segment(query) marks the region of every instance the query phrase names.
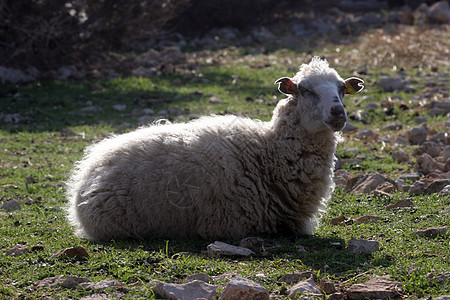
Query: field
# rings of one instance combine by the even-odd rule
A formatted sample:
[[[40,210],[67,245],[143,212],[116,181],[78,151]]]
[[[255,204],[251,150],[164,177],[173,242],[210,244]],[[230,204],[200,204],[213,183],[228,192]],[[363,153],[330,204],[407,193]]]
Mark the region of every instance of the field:
[[[91,290],[66,288],[60,285],[39,289],[34,285],[40,280],[58,275],[84,277],[94,282],[111,278],[126,285],[118,289],[111,288],[101,292],[114,298],[129,299],[145,299],[156,297],[152,290],[152,279],[182,284],[187,275],[204,272],[213,278],[220,294],[228,279],[224,274],[234,273],[257,282],[269,290],[273,298],[282,298],[291,285],[279,279],[285,275],[310,270],[320,279],[327,279],[343,290],[356,283],[364,282],[376,275],[389,275],[391,279],[402,283],[404,296],[413,299],[450,294],[450,233],[429,237],[419,237],[413,233],[428,227],[450,226],[450,193],[413,195],[399,189],[387,195],[354,194],[337,187],[315,234],[309,237],[264,237],[266,253],[247,258],[209,257],[205,249],[213,240],[159,240],[95,243],[75,236],[65,217],[65,183],[75,162],[80,159],[86,146],[113,133],[127,132],[160,116],[167,117],[174,122],[183,122],[198,116],[213,114],[233,114],[268,120],[277,101],[283,97],[273,83],[277,78],[294,74],[301,63],[309,61],[313,55],[325,56],[343,77],[360,76],[367,82],[365,92],[345,99],[347,112],[352,118],[349,122],[360,129],[344,133],[345,140],[339,147],[337,153],[343,168],[353,176],[378,172],[394,180],[414,170],[416,157],[411,154],[419,145],[393,143],[398,138],[405,138],[412,128],[420,125],[417,118],[424,117],[430,137],[449,131],[448,114],[429,115],[432,102],[448,101],[450,84],[448,59],[449,43],[449,27],[442,27],[422,30],[411,26],[399,29],[367,31],[358,37],[338,43],[323,42],[313,48],[277,49],[268,44],[266,53],[252,54],[252,49],[232,48],[196,53],[186,51],[187,60],[196,66],[194,70],[181,68],[172,74],[148,78],[134,77],[57,82],[50,81],[14,86],[2,86],[0,93],[0,205],[13,200],[21,205],[17,210],[0,209],[0,299],[77,299],[95,293]],[[349,254],[346,245],[350,239],[377,240],[380,244],[380,250],[371,254]],[[401,74],[414,89],[386,92],[378,83],[383,76]],[[347,221],[333,226],[330,220],[342,214],[350,220],[365,215],[379,216],[383,221],[362,223]],[[84,258],[69,258],[54,253],[73,246],[83,246],[90,255]],[[26,246],[31,250],[19,256],[7,255],[7,251],[19,244]],[[409,154],[409,160],[401,163],[392,158],[391,151],[400,150]],[[409,198],[414,205],[387,210],[385,206]],[[402,126],[396,130],[386,130],[385,126],[398,121]],[[369,129],[376,135],[367,138],[360,135],[362,129]],[[223,241],[237,246],[240,240]]]

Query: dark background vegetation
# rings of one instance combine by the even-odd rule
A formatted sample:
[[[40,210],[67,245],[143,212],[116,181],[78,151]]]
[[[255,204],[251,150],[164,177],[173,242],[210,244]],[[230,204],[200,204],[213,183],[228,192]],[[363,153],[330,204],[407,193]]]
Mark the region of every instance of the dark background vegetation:
[[[127,50],[139,41],[148,40],[168,32],[178,32],[190,36],[199,35],[215,27],[231,26],[241,30],[257,25],[272,23],[284,18],[294,11],[306,11],[313,6],[320,11],[332,8],[331,1],[323,0],[316,1],[306,0],[250,0],[246,1],[236,0],[143,0],[139,1],[117,0],[3,0],[0,4],[0,60],[4,66],[20,68],[32,66],[42,70],[47,70],[64,64],[79,63],[88,63],[106,51]],[[403,5],[403,0],[389,0],[390,7]]]

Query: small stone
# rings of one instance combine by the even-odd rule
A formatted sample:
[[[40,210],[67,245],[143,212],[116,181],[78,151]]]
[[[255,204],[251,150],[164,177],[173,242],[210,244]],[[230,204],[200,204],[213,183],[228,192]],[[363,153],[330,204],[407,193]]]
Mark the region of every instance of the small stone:
[[[17,244],[14,248],[11,249],[6,251],[6,256],[11,256],[15,257],[23,255],[23,254],[31,252],[31,250],[26,246],[21,244]]]
[[[21,204],[18,202],[14,200],[8,200],[0,206],[0,209],[2,209],[6,211],[11,211],[20,210],[21,208]]]
[[[358,127],[354,125],[349,122],[347,122],[345,126],[342,130],[342,132],[352,132],[358,130]]]
[[[438,170],[442,171],[444,167],[444,165],[440,163],[436,162],[436,160],[428,154],[427,153],[423,153],[422,155],[418,157],[413,171],[424,174],[428,174],[436,170]]]
[[[337,292],[338,292],[336,288],[333,283],[324,279],[321,279],[319,283],[319,286],[322,291],[327,295],[333,294]]]
[[[395,122],[390,124],[389,124],[383,127],[385,130],[394,131],[399,130],[403,128],[403,124],[399,122]]]
[[[313,278],[310,278],[306,280],[298,283],[292,287],[287,290],[288,296],[289,298],[293,299],[297,299],[299,295],[305,294],[313,297],[318,295],[322,295],[320,289],[315,283]]]
[[[427,135],[427,128],[424,126],[418,126],[420,127],[416,127],[407,132],[407,138],[410,143],[411,144],[416,145],[421,144],[426,141]]]
[[[350,179],[345,191],[357,194],[366,194],[371,192],[377,188],[377,186],[385,182],[389,182],[395,185],[395,182],[389,178],[382,175],[378,173],[372,173],[368,174],[364,174]]]
[[[266,253],[264,246],[264,239],[257,237],[249,237],[242,239],[239,246],[245,248],[249,249],[254,252],[259,254],[263,254]]]
[[[217,104],[222,102],[222,99],[216,96],[213,96],[209,98],[210,103]]]
[[[204,273],[199,273],[195,274],[192,274],[187,276],[185,280],[186,283],[191,282],[195,280],[203,281],[204,282],[209,283],[210,281],[210,276],[208,274]]]
[[[334,177],[333,179],[336,186],[341,188],[344,189],[347,187],[348,182],[351,177],[350,173],[347,171],[343,169],[339,169],[334,172]]]
[[[395,208],[402,207],[412,207],[413,205],[413,203],[411,199],[400,199],[402,200],[398,200],[396,203],[388,205],[384,209],[388,211],[391,210]]]
[[[60,284],[65,280],[65,276],[61,275],[59,275],[57,276],[45,278],[36,282],[34,286],[35,286],[36,289],[45,288],[53,288]]]
[[[280,282],[284,282],[288,284],[295,284],[301,279],[306,279],[313,278],[313,280],[316,280],[317,279],[315,274],[313,272],[309,271],[304,271],[301,273],[289,273],[282,276],[278,281]]]
[[[381,221],[385,219],[382,217],[370,215],[363,215],[365,216],[361,216],[354,219],[355,222],[360,223],[365,223],[375,221]]]
[[[391,154],[392,158],[399,163],[409,162],[409,154],[405,152],[401,151],[393,151]]]
[[[97,282],[88,281],[80,283],[78,287],[76,288],[81,288],[87,290],[102,291],[111,288],[124,290],[126,289],[126,285],[124,283],[117,281],[113,279],[107,279]]]
[[[72,289],[79,288],[81,283],[91,282],[90,281],[90,280],[86,278],[80,277],[67,276],[61,283],[61,285],[62,287]]]
[[[409,173],[400,175],[399,178],[400,179],[405,180],[416,181],[420,179],[421,178],[421,174],[420,174],[416,172],[412,172],[414,173]]]
[[[400,77],[395,77],[383,76],[383,77],[379,79],[378,83],[385,92],[392,92],[397,90],[401,90],[405,87],[405,83],[403,79]]]
[[[376,190],[386,194],[389,193],[393,192],[397,190],[397,188],[394,181],[393,183],[388,181],[386,182],[380,183],[376,188]]]
[[[441,235],[445,235],[447,232],[447,227],[445,226],[441,226],[443,227],[430,227],[418,230],[413,234],[414,236],[423,237],[435,237]]]
[[[127,105],[125,104],[115,104],[117,105],[113,105],[113,109],[117,111],[125,111],[127,109]]]
[[[443,1],[439,1],[433,4],[428,10],[426,14],[427,21],[431,23],[443,24],[447,24],[450,23],[450,7],[448,3],[449,2],[445,0]]]
[[[378,137],[379,136],[372,131],[373,130],[367,129],[361,129],[357,136],[360,139],[369,139]]]
[[[60,250],[53,254],[50,258],[63,257],[71,258],[84,259],[89,257],[89,254],[85,248],[81,246],[75,246],[73,247],[67,248],[63,250]]]
[[[343,222],[348,219],[343,215],[345,214],[341,213],[338,217],[332,218],[331,219],[331,225],[338,225],[338,224]]]
[[[371,254],[371,253],[379,251],[379,243],[378,241],[374,241],[358,239],[353,239],[348,241],[348,251],[353,254]]]
[[[227,256],[247,256],[254,255],[255,253],[249,249],[241,247],[239,247],[231,245],[218,241],[215,242],[207,246],[207,250],[209,255],[212,256],[220,255]]]
[[[346,292],[347,298],[352,300],[371,299],[392,299],[397,297],[401,295],[402,291],[402,283],[388,280],[388,277],[379,276],[371,279],[365,283],[355,284],[351,286]]]
[[[228,283],[225,287],[219,300],[253,300],[251,299],[265,300],[270,298],[268,290],[262,286],[250,280],[239,277],[234,278]]]

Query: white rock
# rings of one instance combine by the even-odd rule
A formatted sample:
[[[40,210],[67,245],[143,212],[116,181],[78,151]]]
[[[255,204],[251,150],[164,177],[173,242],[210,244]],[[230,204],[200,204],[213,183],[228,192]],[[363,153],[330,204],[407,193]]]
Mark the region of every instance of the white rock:
[[[358,239],[353,239],[348,241],[348,250],[350,253],[357,254],[371,254],[371,253],[379,251],[379,243],[378,241],[374,241]]]
[[[357,300],[362,299],[392,299],[397,297],[401,295],[402,289],[402,284],[398,282],[391,281],[386,277],[374,277],[365,283],[357,284],[352,285],[346,292],[348,300],[349,299]]]
[[[320,288],[315,283],[313,278],[310,278],[306,280],[298,283],[292,287],[287,290],[288,296],[289,298],[293,299],[297,299],[300,295],[304,294],[309,295],[316,295],[321,294]]]
[[[216,299],[216,294],[217,286],[209,284],[199,280],[195,280],[188,283],[182,284],[166,283],[159,281],[154,281],[157,283],[153,289],[155,293],[167,299],[173,299],[188,300],[200,298],[209,299]]]
[[[269,293],[267,289],[257,283],[250,280],[238,277],[235,277],[226,285],[220,298],[220,300],[251,300],[255,299],[262,300],[269,299]]]
[[[218,241],[215,242],[207,246],[207,250],[209,255],[212,256],[220,255],[227,256],[249,256],[254,254],[254,252],[247,248],[234,246]]]

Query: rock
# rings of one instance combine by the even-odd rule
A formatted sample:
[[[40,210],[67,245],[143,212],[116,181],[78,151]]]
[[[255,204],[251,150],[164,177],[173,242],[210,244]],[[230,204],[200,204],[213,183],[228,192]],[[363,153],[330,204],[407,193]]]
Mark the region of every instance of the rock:
[[[63,250],[60,250],[53,254],[50,258],[62,257],[65,258],[71,258],[84,259],[89,257],[89,254],[85,248],[81,246],[75,246],[73,247],[67,248]]]
[[[402,90],[405,86],[405,82],[402,78],[397,76],[397,77],[384,76],[379,79],[378,83],[385,92],[390,92]]]
[[[429,8],[426,14],[426,18],[429,23],[446,24],[450,23],[450,8],[449,4],[447,0],[443,0],[435,3],[431,6]]]
[[[399,122],[395,122],[390,124],[389,124],[383,127],[385,130],[394,131],[399,130],[403,128],[403,124]]]
[[[377,188],[377,186],[385,182],[389,182],[395,186],[395,182],[391,179],[386,177],[378,173],[372,173],[368,174],[364,174],[350,179],[346,188],[346,191],[356,194],[370,193]]]
[[[399,163],[409,162],[409,154],[405,152],[401,151],[393,151],[391,154],[392,158]]]
[[[387,194],[396,191],[397,189],[395,182],[394,183],[388,182],[384,182],[378,185],[377,184],[376,190],[373,191],[376,192],[381,192],[381,195],[389,196],[389,197],[391,196]]]
[[[266,253],[264,246],[264,239],[257,237],[249,237],[242,239],[239,246],[245,248],[249,249],[254,252],[259,254],[263,254]]]
[[[349,122],[347,122],[345,126],[342,130],[342,132],[346,133],[347,132],[352,132],[358,130],[358,127],[357,127]]]
[[[312,297],[317,296],[322,296],[320,289],[315,283],[313,278],[310,278],[306,280],[298,283],[292,287],[287,290],[288,297],[292,299],[297,299],[299,295],[305,294]]]
[[[371,254],[371,253],[379,251],[379,243],[378,241],[374,241],[358,239],[350,239],[348,243],[348,251],[353,254]]]
[[[273,33],[266,28],[267,27],[261,26],[263,27],[256,28],[252,30],[251,34],[254,39],[258,42],[262,42],[266,41],[271,40],[275,37]]]
[[[247,256],[254,255],[255,253],[249,249],[241,247],[239,247],[231,245],[218,241],[215,242],[207,246],[207,250],[209,255],[212,256],[220,255],[227,256]]]
[[[339,169],[334,172],[334,177],[333,179],[336,186],[341,188],[344,189],[347,187],[348,182],[351,177],[350,173],[347,171],[343,169]]]
[[[379,277],[375,277],[371,279],[365,283],[355,284],[350,287],[346,292],[347,298],[356,300],[365,299],[392,299],[397,297],[401,295],[402,291],[402,283],[388,280],[388,277],[381,276]]]
[[[333,294],[337,292],[339,292],[338,291],[332,282],[328,281],[324,279],[321,279],[319,283],[320,290],[326,294],[327,295]]]
[[[222,102],[222,99],[216,96],[213,96],[209,98],[210,103],[217,104]]]
[[[423,237],[435,237],[441,235],[445,235],[447,232],[447,227],[445,226],[441,226],[443,227],[430,227],[418,230],[413,234],[414,236]]]
[[[123,295],[118,293],[111,294],[101,293],[102,294],[97,293],[95,294],[93,294],[80,298],[80,300],[103,300],[118,299],[122,299],[123,297]]]
[[[56,80],[63,81],[65,81],[72,77],[76,76],[75,75],[78,71],[76,67],[77,66],[71,65],[64,65],[66,66],[62,66],[55,71],[57,72],[53,72],[53,74]]]
[[[343,222],[347,219],[342,212],[339,216],[331,219],[331,224],[333,225],[337,225]]]
[[[39,76],[39,71],[35,68],[31,67],[25,70],[25,71],[17,69],[0,66],[0,83],[5,84],[5,83],[10,84],[16,84],[29,82],[37,80]]]
[[[197,280],[202,281],[208,283],[210,282],[210,276],[208,274],[204,273],[198,273],[196,274],[192,274],[187,276],[185,280],[186,283],[191,282]]]
[[[432,298],[432,300],[450,300],[450,295],[444,295],[440,296]]]
[[[127,107],[126,104],[115,104],[117,105],[113,105],[113,109],[117,111],[125,111]]]
[[[395,208],[402,207],[412,207],[413,205],[413,203],[411,199],[400,199],[402,200],[398,200],[396,203],[388,205],[384,209],[388,211],[391,210]]]
[[[450,195],[450,185],[446,185],[439,193],[442,195]]]
[[[432,141],[425,141],[422,145],[415,149],[414,148],[413,154],[414,156],[418,156],[424,153],[426,153],[433,157],[436,157],[442,152],[443,148],[443,147]]]
[[[372,130],[365,128],[366,129],[361,129],[357,136],[360,139],[373,139],[378,137],[379,136],[372,131]]]
[[[138,77],[153,77],[157,75],[157,70],[158,69],[154,68],[139,67],[134,69],[131,72],[132,75]]]
[[[31,252],[31,250],[26,246],[22,244],[18,244],[13,248],[11,249],[6,251],[6,256],[11,256],[15,257],[23,255],[23,254]]]
[[[414,168],[414,171],[420,173],[425,174],[425,175],[430,173],[436,170],[440,170],[441,172],[444,168],[444,165],[437,162],[428,154],[427,153],[423,153],[422,155],[418,157]]]
[[[60,284],[65,280],[65,276],[63,275],[59,275],[57,276],[45,278],[36,282],[34,286],[35,289],[46,288],[53,288]]]
[[[61,283],[61,285],[62,287],[71,289],[80,288],[80,284],[83,283],[90,282],[90,280],[86,278],[80,277],[67,276]]]
[[[6,211],[13,211],[20,210],[21,208],[21,204],[18,202],[14,200],[8,200],[0,206],[0,209],[2,209]]]
[[[249,300],[256,299],[260,300],[269,299],[269,293],[267,289],[260,285],[250,280],[238,277],[231,279],[229,283],[225,287],[219,300]]]
[[[427,128],[424,126],[418,126],[420,127],[416,127],[411,130],[407,132],[407,138],[410,144],[416,145],[421,144],[426,141],[427,135]]]
[[[284,282],[288,284],[296,284],[301,279],[307,279],[311,278],[314,280],[316,280],[317,279],[315,274],[313,272],[309,271],[304,271],[301,273],[289,273],[282,276],[278,281],[280,282]]]
[[[382,217],[370,215],[363,215],[365,216],[361,216],[354,219],[355,222],[360,223],[365,223],[373,221],[381,221],[385,219]]]
[[[416,172],[412,172],[414,173],[409,173],[400,175],[399,178],[399,179],[406,180],[414,181],[419,180],[422,176],[422,175]]]

